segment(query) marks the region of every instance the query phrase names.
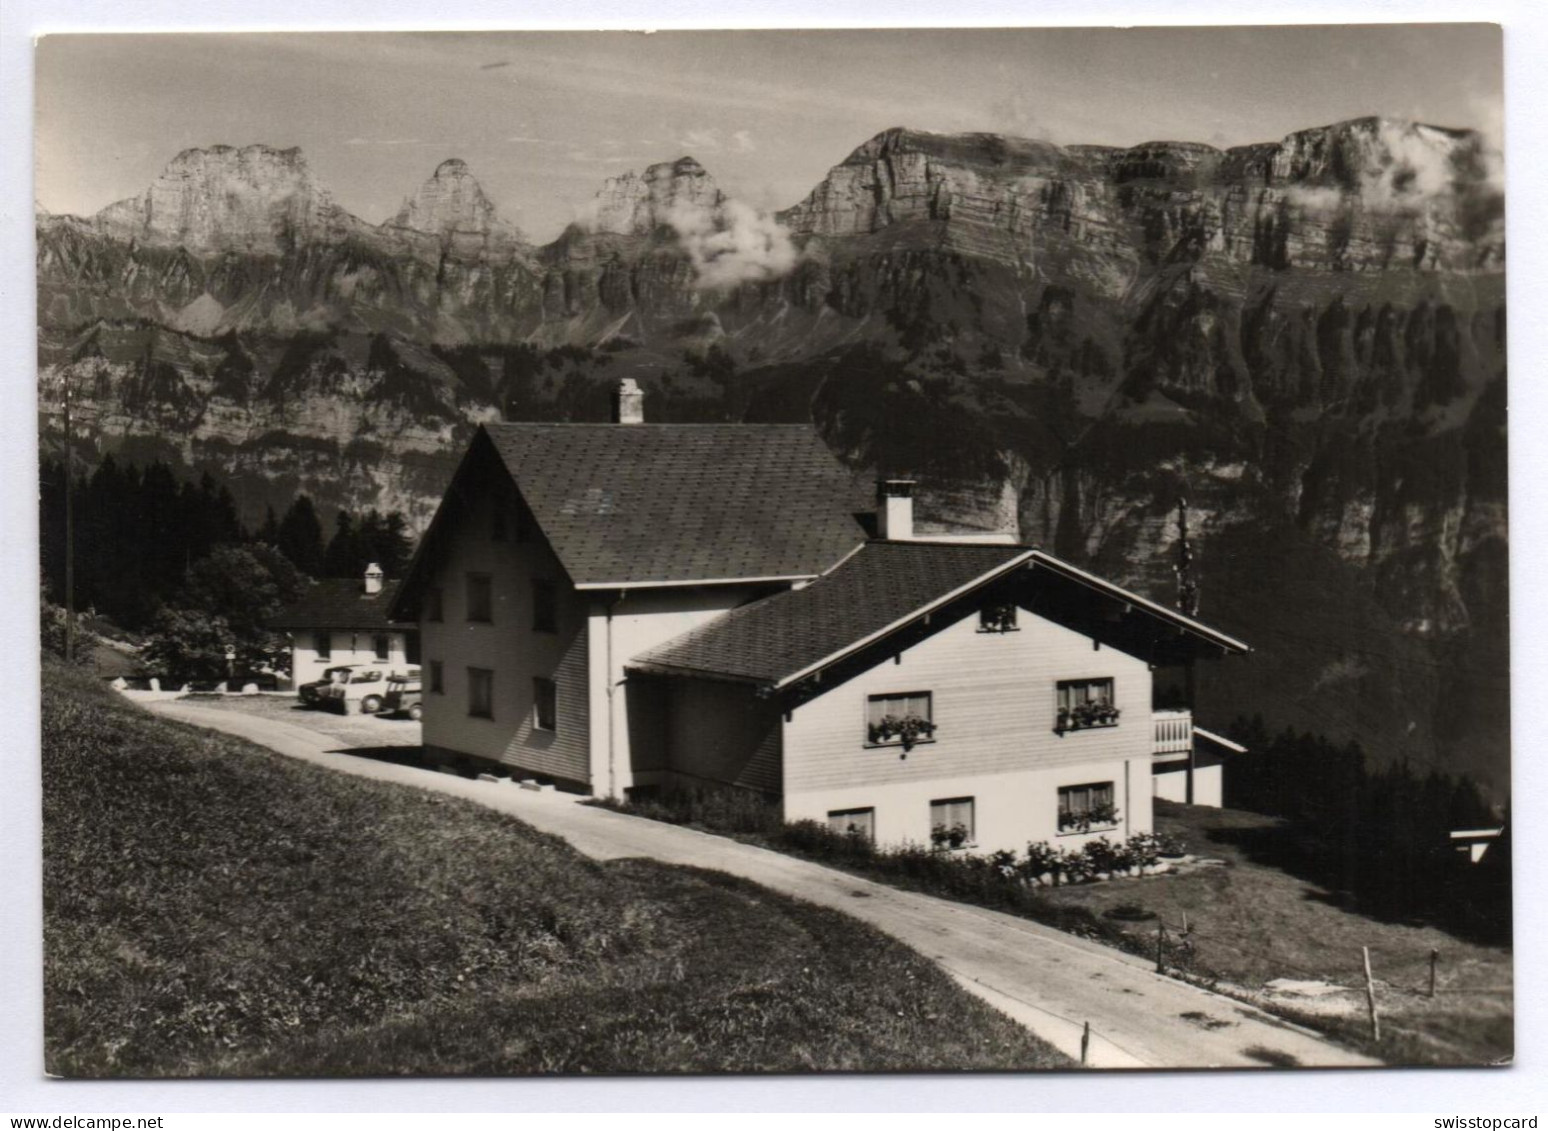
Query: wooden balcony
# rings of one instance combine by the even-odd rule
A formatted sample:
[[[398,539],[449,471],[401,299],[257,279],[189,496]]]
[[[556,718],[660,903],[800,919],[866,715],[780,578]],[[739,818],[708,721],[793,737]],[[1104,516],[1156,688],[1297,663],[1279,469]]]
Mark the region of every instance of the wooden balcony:
[[[1191,709],[1170,709],[1153,711],[1153,756],[1162,760],[1171,760],[1179,756],[1187,756],[1193,749],[1193,725]]]

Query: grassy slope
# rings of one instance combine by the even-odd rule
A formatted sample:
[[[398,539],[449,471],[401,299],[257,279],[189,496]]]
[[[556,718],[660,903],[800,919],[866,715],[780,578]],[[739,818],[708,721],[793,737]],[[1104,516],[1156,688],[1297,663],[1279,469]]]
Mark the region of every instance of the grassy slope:
[[[49,1071],[66,1076],[858,1070],[1013,1069],[1058,1066],[1068,1061],[957,988],[926,960],[863,924],[721,875],[636,861],[597,863],[505,816],[431,793],[334,775],[235,740],[145,715],[75,674],[47,666],[43,716],[46,1052]]]
[[[1466,943],[1431,927],[1384,922],[1343,910],[1323,891],[1278,868],[1255,861],[1238,843],[1244,830],[1263,830],[1280,825],[1276,819],[1250,813],[1156,802],[1158,830],[1180,835],[1194,853],[1227,860],[1229,865],[1139,881],[1045,889],[1050,901],[1100,912],[1134,903],[1154,913],[1174,932],[1187,917],[1201,969],[1250,991],[1275,978],[1322,980],[1363,989],[1362,946],[1370,946],[1384,1028],[1384,1045],[1370,1050],[1396,1063],[1486,1063],[1512,1054],[1512,958],[1509,950]],[[1363,1042],[1366,1024],[1362,1002],[1350,1017],[1318,1019],[1315,1025]],[[1430,949],[1440,950],[1436,998],[1426,997]],[[1156,935],[1156,920],[1119,925],[1150,940]]]

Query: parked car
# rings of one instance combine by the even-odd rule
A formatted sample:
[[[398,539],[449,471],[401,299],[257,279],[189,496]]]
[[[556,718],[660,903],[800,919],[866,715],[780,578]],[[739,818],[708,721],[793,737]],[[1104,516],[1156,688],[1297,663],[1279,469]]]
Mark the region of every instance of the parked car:
[[[357,665],[351,667],[345,680],[332,683],[321,689],[320,694],[324,705],[348,714],[353,709],[362,714],[377,714],[381,709],[384,695],[387,689],[387,673],[385,669]]]
[[[399,715],[406,714],[412,721],[419,721],[422,714],[422,685],[419,671],[415,669],[405,674],[395,673],[388,678],[388,688],[385,694],[381,713],[385,715]]]
[[[317,707],[323,705],[323,690],[332,684],[345,681],[355,665],[341,665],[326,669],[323,675],[320,679],[301,684],[297,690],[299,699],[302,705],[308,707]]]

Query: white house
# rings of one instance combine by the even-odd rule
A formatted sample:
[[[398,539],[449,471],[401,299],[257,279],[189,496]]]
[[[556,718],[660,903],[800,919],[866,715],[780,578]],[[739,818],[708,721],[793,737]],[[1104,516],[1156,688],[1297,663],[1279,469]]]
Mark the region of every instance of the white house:
[[[813,818],[889,841],[929,841],[933,829],[960,826],[967,842],[986,849],[1149,830],[1156,750],[1152,668],[1247,651],[1242,642],[1025,545],[915,533],[909,482],[885,482],[874,503],[806,425],[646,425],[633,389],[624,390],[617,424],[490,424],[473,439],[391,610],[420,624],[425,667],[424,740],[432,758],[467,766],[497,762],[577,791],[617,797],[631,790],[691,786],[749,790],[780,804],[787,819]]]
[[[271,621],[271,627],[290,634],[292,658],[291,681],[295,686],[321,678],[327,668],[347,664],[378,664],[391,671],[403,671],[420,663],[418,633],[412,624],[393,623],[387,613],[399,584],[385,579],[379,567],[372,563],[360,580],[331,578],[314,582],[299,600]]]

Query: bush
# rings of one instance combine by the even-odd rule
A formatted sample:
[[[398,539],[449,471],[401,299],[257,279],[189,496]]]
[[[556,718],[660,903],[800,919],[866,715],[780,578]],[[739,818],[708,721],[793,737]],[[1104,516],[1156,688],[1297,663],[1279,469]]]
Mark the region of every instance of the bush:
[[[45,598],[40,598],[40,644],[43,652],[62,659],[65,655],[68,630],[66,610],[52,603]],[[74,665],[84,667],[94,664],[94,652],[100,641],[99,637],[85,626],[82,619],[78,614],[76,621]]]

